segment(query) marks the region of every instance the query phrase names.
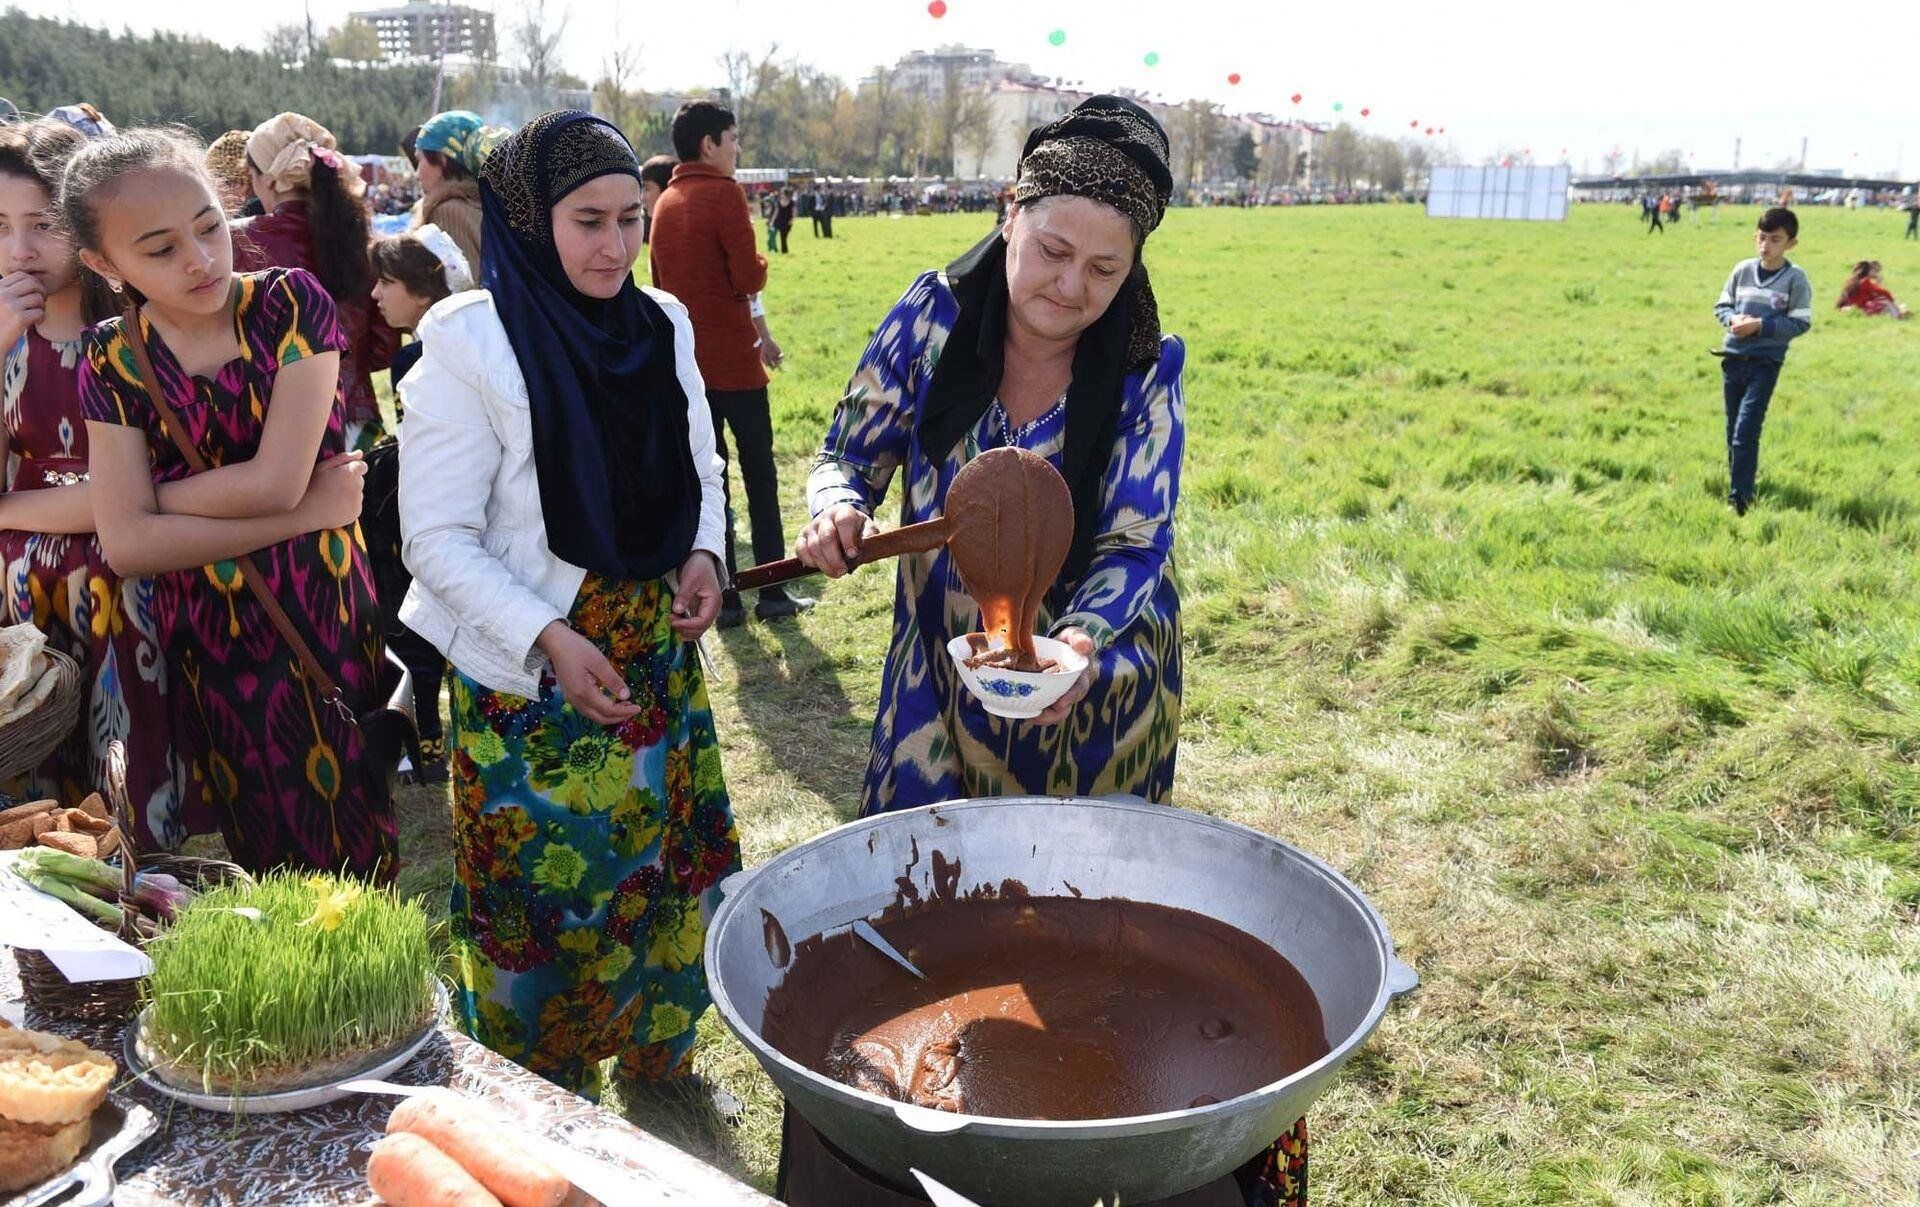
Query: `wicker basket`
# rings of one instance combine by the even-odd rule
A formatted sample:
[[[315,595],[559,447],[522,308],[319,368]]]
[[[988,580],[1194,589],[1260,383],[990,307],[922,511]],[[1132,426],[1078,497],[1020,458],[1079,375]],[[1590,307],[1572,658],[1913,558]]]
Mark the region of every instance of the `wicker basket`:
[[[121,836],[120,859],[126,888],[130,893],[136,872],[143,869],[172,875],[191,887],[204,888],[234,881],[249,881],[253,878],[241,867],[228,861],[167,853],[139,854],[134,812],[126,788],[126,752],[117,740],[108,747],[105,794]],[[40,951],[15,950],[25,998],[34,1007],[56,1017],[92,1020],[121,1020],[130,1016],[138,1002],[138,979],[71,983]],[[119,937],[136,945],[144,942],[133,929],[131,912],[124,908]]]
[[[30,771],[41,764],[73,730],[80,717],[83,680],[81,667],[71,656],[50,647],[42,650],[50,665],[50,671],[56,678],[52,694],[29,714],[0,727],[0,779],[8,779]]]

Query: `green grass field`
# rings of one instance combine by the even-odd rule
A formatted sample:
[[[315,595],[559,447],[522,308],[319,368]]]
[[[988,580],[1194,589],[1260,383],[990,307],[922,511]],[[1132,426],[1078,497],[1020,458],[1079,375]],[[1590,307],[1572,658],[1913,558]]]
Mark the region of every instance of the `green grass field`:
[[[1751,208],[1648,237],[1624,207],[1579,208],[1565,224],[1441,223],[1405,207],[1174,212],[1147,251],[1166,327],[1188,340],[1188,446],[1178,544],[1190,668],[1177,803],[1264,829],[1328,859],[1368,892],[1423,979],[1312,1115],[1314,1198],[1325,1203],[1896,1203],[1920,1196],[1920,483],[1914,374],[1920,326],[1836,315],[1828,306],[1853,259],[1883,259],[1891,289],[1920,303],[1920,244],[1900,242],[1903,216],[1807,209],[1798,260],[1816,285],[1816,326],[1791,355],[1766,430],[1757,509],[1741,520],[1727,509],[1714,299],[1731,263],[1751,253]],[[873,570],[824,589],[821,607],[800,624],[749,627],[708,641],[729,780],[750,863],[852,816],[889,625],[892,577]],[[985,229],[977,217],[842,221],[831,243],[798,232],[766,295],[791,365],[773,383],[790,538],[801,519],[804,466],[869,333],[916,271],[946,262]],[[770,1188],[778,1140],[778,1101],[751,1061],[709,1015],[699,1064],[750,1103],[739,1129],[635,1106],[634,1118]],[[445,908],[445,794],[415,790],[407,800],[408,886]]]

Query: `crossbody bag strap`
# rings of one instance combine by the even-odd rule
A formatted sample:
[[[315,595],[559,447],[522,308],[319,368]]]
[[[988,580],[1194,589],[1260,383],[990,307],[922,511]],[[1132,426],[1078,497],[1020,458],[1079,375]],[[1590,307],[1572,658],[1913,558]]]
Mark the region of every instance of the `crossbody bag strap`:
[[[358,724],[336,680],[324,667],[295,627],[277,598],[267,588],[250,555],[241,554],[233,559],[245,583],[267,614],[275,629],[297,656],[311,682],[320,689],[322,700],[350,723]],[[143,386],[164,427],[192,473],[207,472],[208,466],[161,389],[141,328],[141,317],[137,306],[130,303],[122,314],[123,333],[132,353]]]

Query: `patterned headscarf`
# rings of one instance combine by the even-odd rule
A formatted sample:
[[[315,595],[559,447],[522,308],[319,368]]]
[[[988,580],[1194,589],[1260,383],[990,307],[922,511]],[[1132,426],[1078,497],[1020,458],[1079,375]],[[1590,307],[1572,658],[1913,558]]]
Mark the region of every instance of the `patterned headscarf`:
[[[240,130],[230,130],[218,137],[208,146],[204,159],[206,167],[218,182],[236,190],[242,198],[251,195],[251,185],[246,160],[246,148],[251,132]]]
[[[483,120],[478,113],[468,110],[454,110],[438,113],[420,126],[415,145],[415,151],[430,151],[457,157],[459,147],[467,137],[481,128]]]
[[[1127,376],[1150,370],[1162,354],[1157,308],[1138,247],[1132,270],[1107,311],[1079,335],[1065,404],[1066,430],[1061,466],[1074,502],[1074,536],[1059,582],[1076,582],[1091,562],[1100,515],[1099,493],[1112,452]],[[1152,116],[1134,102],[1115,96],[1093,96],[1059,119],[1032,132],[1025,146],[1015,198],[1023,203],[1061,195],[1083,196],[1111,206],[1130,220],[1141,243],[1162,219],[1172,188],[1167,136]],[[1002,383],[1007,304],[1006,240],[998,230],[948,266],[946,275],[960,311],[936,362],[917,426],[922,449],[937,461],[958,444],[988,410]]]
[[[472,177],[480,175],[491,152],[512,134],[506,127],[486,125],[478,114],[466,109],[438,113],[420,128],[414,147],[416,151],[432,152],[445,155],[461,165]]]
[[[639,178],[638,159],[618,129],[595,115],[571,110],[546,114],[504,141],[490,156],[480,178],[483,240],[482,284],[489,292],[526,384],[543,518],[551,551],[575,565],[624,581],[646,582],[678,568],[693,546],[702,494],[689,443],[688,399],[678,380],[674,328],[663,308],[627,277],[613,299],[592,298],[572,287],[553,240],[552,207],[591,180],[615,173]]]
[[[1128,218],[1141,244],[1160,224],[1171,196],[1170,145],[1163,128],[1145,109],[1121,96],[1102,95],[1089,98],[1067,114],[1031,132],[1026,142],[1013,197],[1022,204],[1053,196],[1081,196],[1109,205]],[[1157,303],[1138,254],[1134,271],[1139,286],[1131,298],[1132,326],[1128,343],[1128,366],[1135,369],[1158,358],[1160,338]]]
[[[306,191],[310,188],[313,163],[317,160],[326,163],[337,172],[350,195],[357,197],[364,193],[365,183],[358,172],[350,169],[338,153],[336,137],[322,125],[299,113],[283,112],[256,127],[246,142],[245,155],[250,164],[282,192]]]

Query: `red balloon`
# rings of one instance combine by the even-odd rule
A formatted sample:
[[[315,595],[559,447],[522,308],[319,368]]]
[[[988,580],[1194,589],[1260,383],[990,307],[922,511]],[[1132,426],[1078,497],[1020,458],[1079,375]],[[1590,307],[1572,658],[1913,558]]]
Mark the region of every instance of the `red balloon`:
[[[1445,133],[1445,127],[1443,126],[1438,128],[1438,133],[1443,134]]]
[[[1360,111],[1361,116],[1364,118],[1370,116],[1370,108],[1363,107]]]
[[[1302,94],[1296,92],[1290,96],[1291,102],[1297,105],[1302,102]]]
[[[1409,122],[1410,128],[1419,129],[1419,123],[1417,119],[1414,119]]]
[[[928,14],[935,19],[943,18],[948,10],[946,0],[931,0],[927,7]]]
[[[1434,129],[1431,127],[1427,127],[1425,130],[1425,135],[1430,136],[1434,134]]]
[[[1231,85],[1237,86],[1242,80],[1240,73],[1235,72],[1229,74],[1226,81]]]

